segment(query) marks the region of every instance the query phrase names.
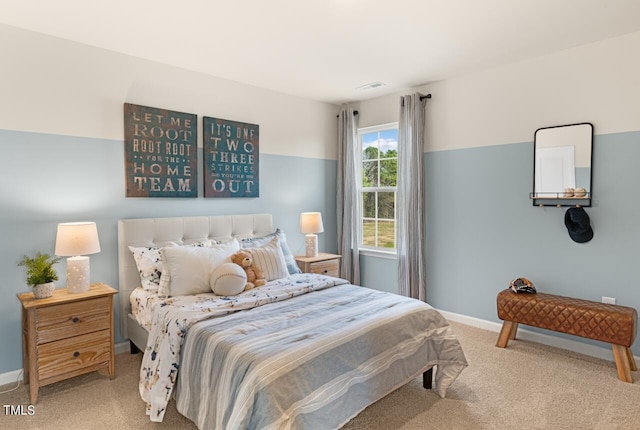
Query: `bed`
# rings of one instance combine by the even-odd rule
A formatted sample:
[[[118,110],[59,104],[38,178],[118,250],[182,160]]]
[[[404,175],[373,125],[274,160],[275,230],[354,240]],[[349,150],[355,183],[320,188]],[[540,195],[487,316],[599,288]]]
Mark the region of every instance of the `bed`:
[[[286,275],[269,281],[267,285],[229,297],[215,296],[212,292],[166,297],[142,291],[140,270],[129,247],[203,246],[274,236],[278,231],[278,239],[270,243],[283,243],[284,233],[274,229],[271,214],[128,219],[118,221],[119,283],[121,332],[131,343],[132,351],[139,349],[144,352],[140,375],[140,392],[151,421],[162,421],[167,402],[174,396],[178,411],[196,423],[199,428],[272,429],[324,429],[339,428],[369,405],[422,374],[425,386],[444,397],[448,388],[467,364],[463,351],[450,326],[436,310],[423,302],[350,284],[346,280],[315,274],[292,273],[291,256],[283,255]]]

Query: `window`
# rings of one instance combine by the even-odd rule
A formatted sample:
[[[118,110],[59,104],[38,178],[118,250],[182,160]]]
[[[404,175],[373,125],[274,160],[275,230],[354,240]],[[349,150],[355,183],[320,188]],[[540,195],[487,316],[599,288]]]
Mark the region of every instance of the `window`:
[[[362,234],[362,248],[394,251],[396,247],[396,206],[398,147],[398,125],[396,123],[379,126],[358,129],[358,139],[361,150],[361,182]]]

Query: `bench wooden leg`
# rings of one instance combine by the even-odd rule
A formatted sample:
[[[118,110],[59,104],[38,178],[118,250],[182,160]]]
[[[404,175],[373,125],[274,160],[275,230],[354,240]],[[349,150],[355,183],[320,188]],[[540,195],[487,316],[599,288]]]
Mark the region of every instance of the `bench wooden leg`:
[[[629,357],[628,348],[620,345],[616,345],[612,344],[612,348],[616,365],[618,376],[620,380],[624,382],[633,383],[631,375],[631,365]]]
[[[516,338],[516,334],[518,327],[518,323],[514,322],[511,327],[511,329],[509,339],[511,340],[515,340]]]
[[[630,369],[633,371],[638,371],[634,356],[630,348],[627,347],[626,350],[627,356],[629,360],[630,365]]]
[[[498,340],[496,345],[497,347],[506,348],[508,343],[509,339],[514,339],[518,324],[511,321],[507,321],[505,320],[501,329]]]

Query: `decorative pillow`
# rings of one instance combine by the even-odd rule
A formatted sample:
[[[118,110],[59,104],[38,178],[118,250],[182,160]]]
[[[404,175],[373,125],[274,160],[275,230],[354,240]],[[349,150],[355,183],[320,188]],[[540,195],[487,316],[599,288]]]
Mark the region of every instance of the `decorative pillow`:
[[[144,289],[150,291],[157,291],[159,287],[162,271],[162,262],[161,251],[162,247],[136,247],[130,246],[128,247],[131,252],[136,263],[141,280],[141,284]],[[169,244],[165,246],[175,246],[175,244]]]
[[[161,297],[168,297],[170,294],[170,273],[167,266],[165,261],[161,257],[161,274],[159,282],[158,290],[158,295]],[[183,246],[200,247],[209,247],[213,246],[217,243],[212,240],[205,240],[191,243]]]
[[[213,270],[223,263],[230,262],[230,256],[239,250],[239,241],[235,240],[223,245],[215,245],[211,247],[203,247],[183,246],[163,248],[161,252],[170,276],[169,291],[163,292],[168,296],[180,296],[211,292],[209,282]]]
[[[247,277],[245,272],[242,267],[234,263],[223,263],[213,270],[209,283],[210,283],[210,287],[214,294],[221,296],[227,296],[236,295],[244,291],[247,281]]]
[[[274,237],[278,237],[280,245],[289,274],[302,273],[297,264],[293,255],[288,246],[285,233],[278,227],[275,232],[265,236],[261,237],[248,238],[242,239],[242,247],[247,248],[259,247],[270,242]]]
[[[271,241],[266,244],[259,247],[247,248],[243,248],[243,250],[251,254],[255,266],[262,270],[264,276],[267,281],[288,277],[289,273],[287,267],[278,237],[276,235]]]

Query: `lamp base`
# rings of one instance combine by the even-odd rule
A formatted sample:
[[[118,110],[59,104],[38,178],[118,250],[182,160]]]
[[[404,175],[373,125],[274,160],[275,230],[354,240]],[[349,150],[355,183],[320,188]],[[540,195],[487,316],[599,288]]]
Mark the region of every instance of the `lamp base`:
[[[318,252],[317,235],[315,234],[306,234],[305,239],[305,256],[308,257],[316,257],[318,256]]]
[[[67,259],[67,289],[69,293],[81,293],[89,291],[90,281],[90,258],[86,256],[75,256]]]

